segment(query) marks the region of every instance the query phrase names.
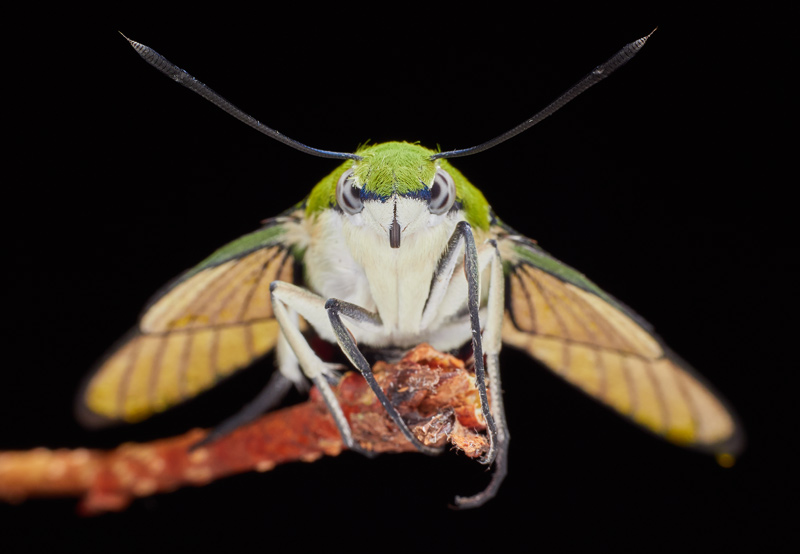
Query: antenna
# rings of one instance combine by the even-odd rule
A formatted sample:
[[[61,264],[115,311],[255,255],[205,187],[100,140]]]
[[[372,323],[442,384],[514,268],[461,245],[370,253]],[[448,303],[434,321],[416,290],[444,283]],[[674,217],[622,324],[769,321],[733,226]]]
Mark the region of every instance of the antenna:
[[[432,160],[444,158],[451,158],[467,156],[487,150],[529,129],[554,113],[578,96],[611,74],[632,59],[644,45],[657,28],[648,35],[626,45],[606,62],[598,66],[591,72],[565,92],[550,104],[527,120],[508,131],[488,141],[473,147],[437,153],[431,156]]]
[[[195,78],[179,67],[175,65],[151,48],[147,46],[127,38],[124,34],[120,33],[146,62],[180,84],[198,94],[235,118],[262,133],[280,142],[305,153],[320,157],[329,158],[361,160],[361,156],[353,153],[335,152],[313,148],[294,140],[263,124],[231,103],[206,85]]]

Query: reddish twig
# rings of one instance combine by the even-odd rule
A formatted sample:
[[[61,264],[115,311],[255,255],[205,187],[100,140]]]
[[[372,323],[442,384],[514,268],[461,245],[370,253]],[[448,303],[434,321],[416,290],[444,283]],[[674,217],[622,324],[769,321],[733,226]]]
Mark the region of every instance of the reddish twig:
[[[308,401],[270,413],[211,444],[190,451],[189,447],[206,436],[207,430],[195,429],[183,435],[140,444],[126,443],[110,451],[82,449],[36,450],[0,452],[0,500],[19,502],[32,497],[79,496],[81,513],[92,514],[125,509],[134,498],[170,491],[188,485],[201,486],[222,477],[251,470],[267,471],[279,464],[294,461],[313,461],[324,455],[335,456],[346,448],[318,392],[314,389]],[[449,442],[471,457],[481,456],[487,450],[487,440],[481,432],[485,427],[473,375],[464,368],[463,362],[423,344],[414,349],[396,364],[377,363],[373,369],[380,384],[417,437],[427,445],[442,446]],[[350,372],[342,377],[335,391],[351,426],[355,440],[368,450],[375,452],[402,452],[415,450],[392,422],[360,375]]]

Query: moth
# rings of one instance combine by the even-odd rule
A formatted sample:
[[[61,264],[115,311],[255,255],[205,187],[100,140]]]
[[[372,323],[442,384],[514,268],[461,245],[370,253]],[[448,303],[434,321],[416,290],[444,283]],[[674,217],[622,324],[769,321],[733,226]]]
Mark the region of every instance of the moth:
[[[450,159],[482,152],[528,129],[625,64],[643,47],[650,34],[629,44],[537,114],[506,133],[475,147],[442,152],[402,141],[363,146],[353,153],[325,151],[302,144],[260,123],[148,47],[127,39],[145,61],[238,119],[274,139],[308,154],[340,160],[340,164],[314,187],[305,199],[267,222],[261,228],[222,247],[159,291],[145,308],[135,328],[96,366],[76,399],[78,419],[90,426],[137,422],[197,395],[274,350],[277,369],[256,401],[212,431],[209,442],[277,404],[292,385],[303,387],[309,379],[319,388],[347,446],[361,452],[327,379],[337,368],[319,358],[303,334],[309,326],[322,339],[336,344],[368,383],[394,422],[419,451],[435,455],[438,450],[419,442],[377,384],[363,350],[394,352],[425,342],[444,352],[471,345],[478,389],[490,447],[481,463],[495,465],[492,481],[480,494],[455,499],[459,507],[477,507],[493,497],[505,474],[509,435],[503,408],[499,357],[503,344],[523,350],[570,383],[651,432],[677,444],[725,456],[736,454],[743,445],[743,431],[725,401],[687,364],[669,350],[647,322],[573,268],[567,266],[499,219],[479,189],[452,165]]]

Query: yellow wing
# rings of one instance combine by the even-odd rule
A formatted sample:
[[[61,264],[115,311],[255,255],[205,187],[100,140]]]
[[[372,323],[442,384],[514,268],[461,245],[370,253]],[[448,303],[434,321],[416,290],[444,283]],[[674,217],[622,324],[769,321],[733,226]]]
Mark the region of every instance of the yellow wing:
[[[501,234],[498,242],[506,273],[506,312],[502,334],[504,343],[524,350],[566,380],[613,409],[654,433],[674,443],[720,454],[735,454],[743,445],[743,433],[735,417],[722,398],[683,361],[670,351],[652,331],[650,325],[576,271],[556,260],[527,238]]]
[[[223,247],[160,291],[145,308],[137,326],[112,349],[93,371],[78,394],[76,414],[83,423],[94,427],[123,422],[136,422],[193,397],[269,352],[276,344],[279,328],[272,311],[269,287],[274,280],[293,282],[295,261],[290,244],[286,243],[287,230],[302,216],[297,213],[268,221],[264,227]]]

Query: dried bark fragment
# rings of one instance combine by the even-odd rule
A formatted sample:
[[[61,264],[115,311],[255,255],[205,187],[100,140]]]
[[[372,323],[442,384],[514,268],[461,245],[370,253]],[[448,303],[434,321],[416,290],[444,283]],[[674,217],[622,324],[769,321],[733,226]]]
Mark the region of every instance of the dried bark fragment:
[[[248,471],[267,471],[279,464],[294,461],[312,462],[324,455],[334,456],[346,449],[318,391],[312,390],[309,401],[272,412],[209,445],[190,451],[189,447],[206,436],[207,431],[196,429],[182,435],[140,444],[126,443],[110,451],[53,449],[40,448],[19,452],[0,452],[0,500],[19,502],[32,497],[81,496],[80,511],[86,515],[125,509],[134,498],[170,491],[186,485],[201,486],[225,476]],[[427,445],[441,446],[449,442],[471,457],[479,457],[488,450],[488,442],[482,432],[485,428],[474,378],[462,361],[423,344],[414,349],[396,364],[377,363],[373,369],[379,383],[417,437]],[[365,449],[380,453],[414,451],[413,447],[391,421],[360,375],[352,372],[344,374],[335,390],[356,439]]]

